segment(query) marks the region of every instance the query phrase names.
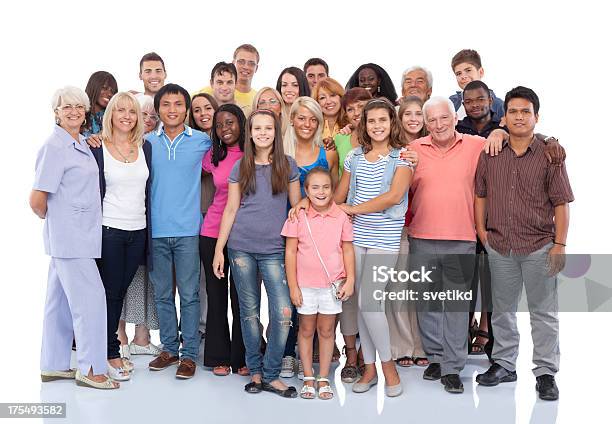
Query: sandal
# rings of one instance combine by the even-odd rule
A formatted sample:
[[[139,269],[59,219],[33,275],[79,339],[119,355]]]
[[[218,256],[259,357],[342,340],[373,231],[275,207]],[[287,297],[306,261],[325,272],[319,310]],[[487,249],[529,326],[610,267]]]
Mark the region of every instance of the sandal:
[[[278,389],[273,386],[269,383],[265,382],[262,382],[262,390],[265,391],[277,394],[278,395],[285,398],[293,398],[297,397],[297,391],[295,387],[291,386],[287,387],[287,389]]]
[[[478,330],[475,339],[471,345],[471,348],[469,352],[470,355],[480,355],[485,354],[484,348],[487,343],[489,339],[489,333],[482,330]],[[481,340],[486,339],[484,343]]]
[[[332,362],[337,362],[339,361],[341,354],[335,342],[334,344],[334,348],[332,358]]]
[[[219,366],[215,366],[213,369],[213,374],[217,376],[226,376],[230,374],[231,369],[229,366],[225,365],[221,365]]]
[[[360,375],[356,365],[356,363],[349,363],[348,358],[347,351],[357,351],[355,347],[347,347],[346,344],[343,348],[343,354],[346,356],[347,360],[344,366],[341,371],[341,381],[345,383],[353,383],[358,380]]]
[[[318,393],[318,398],[322,400],[329,400],[333,399],[334,395],[334,392],[331,386],[328,378],[323,377],[319,377],[316,381],[317,381]],[[322,382],[327,383],[327,385],[321,387],[320,384]]]
[[[469,340],[471,341],[476,337],[479,330],[479,324],[477,319],[475,318],[474,317],[472,325],[469,328]]]
[[[314,399],[316,394],[316,390],[314,386],[315,385],[307,385],[306,382],[313,382],[315,381],[315,377],[311,376],[305,376],[303,380],[304,380],[304,383],[300,391],[300,397],[303,399]]]
[[[249,371],[248,367],[244,366],[239,368],[238,369],[236,372],[238,375],[243,376],[248,376],[250,375],[250,371]]]
[[[395,361],[398,366],[403,367],[410,367],[414,365],[414,360],[410,357],[408,356],[404,356],[404,357],[399,358]]]
[[[427,366],[430,364],[428,359],[425,357],[415,357],[413,360],[415,365],[418,366],[422,367]]]
[[[89,378],[81,373],[77,368],[75,375],[76,384],[79,386],[92,388],[99,389],[109,390],[110,389],[119,389],[119,383],[112,382],[114,381],[108,377],[102,382],[98,382]]]
[[[262,382],[258,383],[254,381],[251,381],[251,382],[245,385],[244,390],[248,393],[253,394],[260,393],[262,390]]]

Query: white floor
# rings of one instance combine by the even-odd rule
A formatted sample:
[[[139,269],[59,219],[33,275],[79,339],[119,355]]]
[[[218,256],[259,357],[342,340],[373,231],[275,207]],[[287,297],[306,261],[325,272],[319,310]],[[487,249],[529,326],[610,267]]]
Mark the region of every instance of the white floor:
[[[445,393],[440,381],[430,382],[422,379],[423,367],[399,368],[405,393],[400,398],[388,399],[384,395],[382,378],[377,387],[364,394],[352,393],[349,386],[340,382],[340,366],[335,367],[335,382],[336,398],[331,401],[292,399],[282,399],[270,393],[248,394],[242,390],[249,378],[235,375],[217,377],[199,365],[195,378],[187,381],[176,380],[173,369],[157,372],[147,371],[148,356],[133,357],[136,367],[132,380],[122,384],[120,391],[102,391],[79,387],[68,381],[41,384],[35,371],[27,373],[29,393],[39,390],[41,402],[67,401],[67,416],[66,420],[52,419],[44,422],[97,423],[143,422],[274,423],[323,421],[365,423],[383,422],[472,423],[476,422],[545,424],[558,422],[571,423],[609,423],[610,397],[605,380],[607,375],[586,377],[593,364],[587,354],[590,345],[584,343],[601,336],[602,322],[610,322],[611,315],[566,313],[562,317],[562,369],[557,378],[561,393],[560,402],[545,402],[537,399],[530,361],[531,347],[527,315],[522,314],[519,320],[523,336],[518,367],[518,381],[491,388],[474,384],[475,375],[489,366],[485,356],[470,356],[462,377],[466,392],[458,396]],[[294,378],[290,382],[299,389],[301,382]],[[20,397],[14,401],[39,401]],[[607,337],[602,347],[611,346]]]

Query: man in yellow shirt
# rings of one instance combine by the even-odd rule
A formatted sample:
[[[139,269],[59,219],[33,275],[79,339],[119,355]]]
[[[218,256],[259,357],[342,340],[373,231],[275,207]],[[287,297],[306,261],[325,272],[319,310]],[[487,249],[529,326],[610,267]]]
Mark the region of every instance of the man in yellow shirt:
[[[243,44],[236,48],[233,57],[233,63],[236,68],[237,74],[235,82],[234,98],[234,102],[244,110],[248,117],[247,110],[249,113],[257,91],[251,87],[252,80],[254,75],[257,70],[260,57],[256,48],[250,44]],[[197,93],[205,93],[214,95],[212,85],[199,90]]]

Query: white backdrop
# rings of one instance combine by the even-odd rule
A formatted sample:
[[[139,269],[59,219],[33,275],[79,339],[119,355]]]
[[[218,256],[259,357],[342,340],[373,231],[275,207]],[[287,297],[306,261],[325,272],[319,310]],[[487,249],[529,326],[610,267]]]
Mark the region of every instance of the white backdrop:
[[[120,90],[141,89],[137,64],[144,52],[155,51],[165,59],[169,82],[179,83],[191,92],[207,84],[213,63],[230,59],[235,46],[249,41],[261,51],[260,67],[253,81],[253,87],[274,86],[280,70],[288,65],[301,67],[307,58],[317,56],[329,61],[330,75],[344,84],[356,67],[365,62],[375,62],[387,69],[400,93],[400,76],[404,68],[419,63],[434,72],[434,95],[450,95],[458,88],[449,64],[453,54],[463,48],[474,48],[482,55],[486,82],[502,99],[507,90],[519,84],[534,88],[541,100],[539,132],[557,136],[568,152],[567,166],[576,200],[571,206],[571,223],[567,253],[610,253],[610,153],[610,56],[609,43],[612,38],[608,11],[596,1],[566,2],[542,2],[517,0],[510,2],[469,1],[444,3],[432,1],[392,3],[357,0],[345,2],[311,0],[307,2],[269,1],[190,2],[172,1],[129,2],[112,0],[101,2],[68,1],[3,3],[0,28],[2,59],[0,69],[3,96],[0,105],[3,151],[0,155],[3,206],[0,210],[1,243],[0,318],[3,342],[0,357],[2,381],[9,375],[12,388],[0,385],[1,401],[37,400],[38,387],[25,387],[18,382],[19,373],[38,373],[42,309],[48,260],[43,253],[41,234],[42,222],[31,213],[27,204],[36,152],[52,128],[53,120],[49,99],[56,88],[69,84],[84,87],[91,72],[107,69],[117,78]],[[577,315],[567,314],[562,322],[566,344],[584,344],[583,356],[562,359],[568,385],[572,366],[577,380],[590,352],[611,348],[608,337],[596,348],[580,332]],[[612,324],[612,315],[585,318],[599,327],[591,329],[594,337]],[[563,411],[564,422],[574,422],[598,411]],[[584,392],[584,402],[597,400],[597,396]]]

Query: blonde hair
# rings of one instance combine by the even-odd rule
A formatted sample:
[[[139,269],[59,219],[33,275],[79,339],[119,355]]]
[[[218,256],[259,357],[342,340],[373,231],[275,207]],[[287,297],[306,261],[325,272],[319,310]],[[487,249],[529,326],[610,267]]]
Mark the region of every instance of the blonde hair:
[[[144,123],[140,104],[134,95],[128,92],[119,92],[112,97],[107,106],[104,113],[102,135],[103,140],[108,141],[112,139],[114,130],[112,120],[113,111],[116,110],[120,102],[126,101],[130,104],[130,108],[134,108],[136,111],[137,120],[135,125],[130,132],[129,141],[140,147],[143,143],[144,129]]]
[[[310,111],[314,115],[318,122],[318,126],[312,140],[313,151],[317,146],[319,147],[323,146],[322,137],[324,122],[323,114],[320,106],[317,101],[310,97],[306,96],[302,96],[297,98],[292,105],[289,115],[290,122],[292,121],[300,107],[304,107]],[[295,156],[297,141],[297,136],[294,127],[291,125],[288,129],[285,135],[283,145],[286,154],[294,158]]]
[[[285,112],[287,108],[282,96],[276,89],[269,87],[262,87],[256,94],[253,101],[252,106],[252,111],[255,111],[259,109],[258,105],[260,98],[265,92],[269,91],[273,93],[275,97],[279,102],[280,110],[281,111],[279,117],[281,125],[281,134],[285,134],[287,130],[288,126],[289,120],[288,114]]]

